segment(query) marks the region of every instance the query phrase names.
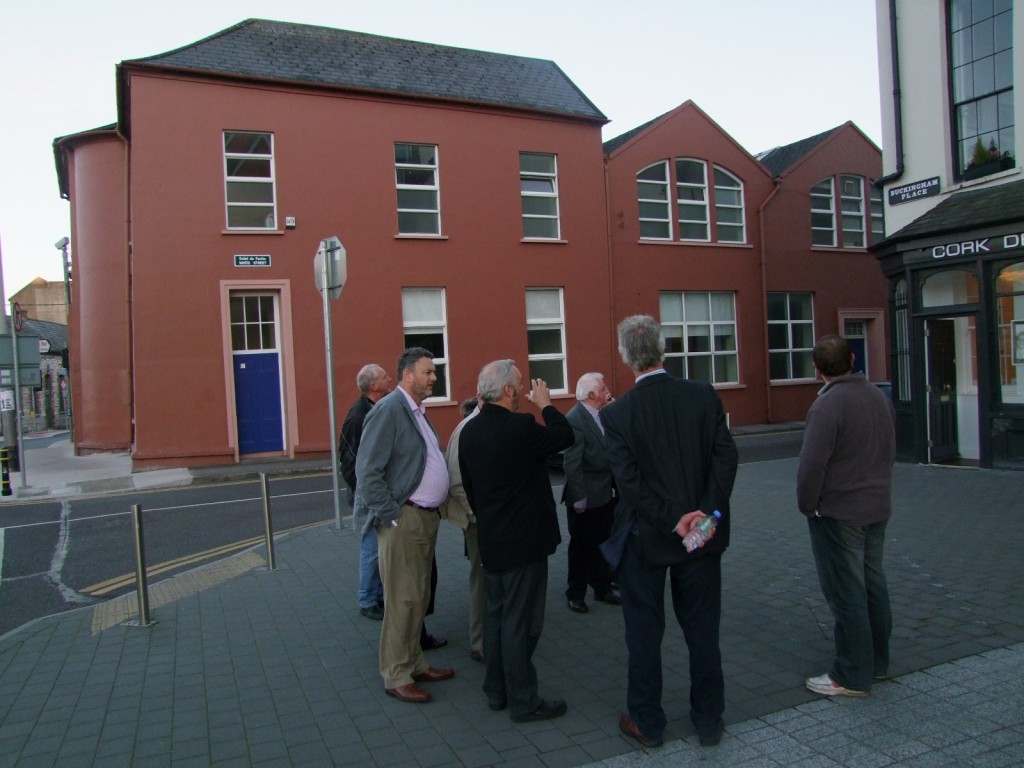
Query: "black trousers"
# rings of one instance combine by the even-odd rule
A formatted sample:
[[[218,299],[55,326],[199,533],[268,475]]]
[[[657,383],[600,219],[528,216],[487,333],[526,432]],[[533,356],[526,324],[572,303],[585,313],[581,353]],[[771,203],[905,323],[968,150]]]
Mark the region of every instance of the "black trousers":
[[[566,596],[569,600],[583,600],[586,596],[588,585],[592,587],[596,597],[604,595],[611,590],[612,575],[606,561],[600,552],[599,545],[609,538],[617,499],[613,499],[606,504],[588,509],[582,513],[577,513],[570,503],[566,502],[567,525],[570,538],[568,548],[568,574]]]

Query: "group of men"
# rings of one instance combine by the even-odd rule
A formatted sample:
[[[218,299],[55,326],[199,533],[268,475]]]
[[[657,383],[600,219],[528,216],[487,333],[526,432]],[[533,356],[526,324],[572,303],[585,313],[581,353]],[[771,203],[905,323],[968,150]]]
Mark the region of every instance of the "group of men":
[[[620,730],[647,748],[661,745],[667,719],[662,707],[661,645],[665,627],[665,582],[670,584],[673,611],[683,631],[689,655],[690,716],[703,746],[718,744],[724,730],[724,682],[720,649],[721,557],[730,542],[730,499],[739,459],[719,396],[710,384],[675,378],[664,370],[664,339],[654,318],[638,315],[626,318],[617,328],[620,355],[635,374],[635,387],[614,400],[601,373],[583,374],[576,388],[577,403],[565,417],[552,404],[548,386],[541,378],[525,382],[513,360],[495,360],[481,369],[476,396],[462,403],[462,419],[443,450],[423,407],[437,378],[433,358],[426,348],[409,348],[399,357],[397,389],[380,366],[366,366],[357,379],[362,394],[343,426],[343,467],[360,536],[360,612],[381,620],[380,667],[386,693],[404,702],[425,703],[433,696],[419,684],[451,679],[455,670],[430,666],[424,658],[425,623],[435,582],[434,549],[440,521],[444,516],[463,530],[470,571],[470,642],[472,658],[485,663],[483,690],[491,710],[508,710],[513,722],[546,720],[566,713],[565,701],[540,698],[533,656],[544,625],[549,559],[562,539],[546,459],[564,451],[564,500],[570,537],[566,597],[570,611],[585,614],[588,586],[598,601],[622,606],[628,657],[627,712],[620,717]],[[808,415],[798,478],[798,507],[807,518],[822,589],[835,617],[836,660],[828,674],[806,680],[807,688],[824,695],[863,696],[888,673],[889,604],[881,558],[888,516],[893,446],[893,408],[881,392],[852,370],[853,357],[842,337],[828,336],[814,347],[814,364],[826,382]],[[681,539],[715,510],[721,521],[703,546],[689,553]],[[543,423],[519,409],[524,398],[538,407]]]

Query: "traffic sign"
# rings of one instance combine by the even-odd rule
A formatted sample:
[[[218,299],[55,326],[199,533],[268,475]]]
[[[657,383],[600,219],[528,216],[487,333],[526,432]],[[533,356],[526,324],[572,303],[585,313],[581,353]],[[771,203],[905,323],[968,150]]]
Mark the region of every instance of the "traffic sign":
[[[330,290],[330,298],[335,299],[340,297],[343,288],[347,279],[347,251],[337,236],[331,236],[321,241],[314,259],[314,270],[315,286],[318,291],[324,291],[325,257],[326,259],[326,273],[327,286]]]

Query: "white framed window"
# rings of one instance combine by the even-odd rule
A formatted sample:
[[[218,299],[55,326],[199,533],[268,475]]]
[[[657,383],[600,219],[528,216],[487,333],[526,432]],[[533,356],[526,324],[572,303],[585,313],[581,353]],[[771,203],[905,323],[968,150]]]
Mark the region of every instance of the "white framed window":
[[[767,304],[770,376],[772,381],[804,380],[815,378],[812,358],[814,339],[813,296],[809,293],[774,293],[767,293]]]
[[[836,235],[834,197],[833,178],[829,177],[812,186],[810,192],[812,245],[835,247],[836,243]]]
[[[870,206],[871,228],[871,243],[877,243],[884,239],[885,235],[884,218],[884,206],[883,202],[882,191],[872,183],[870,186]]]
[[[563,394],[567,392],[567,380],[563,288],[527,288],[526,293],[526,313],[529,378],[540,378],[545,380],[552,393]]]
[[[700,160],[682,158],[676,160],[676,180],[679,229],[679,240],[709,241],[707,186],[707,170],[705,162]]]
[[[718,242],[745,243],[745,220],[743,200],[743,183],[735,176],[717,165],[713,167],[714,179],[715,206],[716,224],[716,235]]]
[[[672,235],[669,193],[668,161],[661,161],[645,168],[637,173],[637,186],[640,239],[671,240]]]
[[[739,383],[735,298],[735,292],[660,292],[659,297],[660,321],[666,345],[665,356],[665,367],[668,372],[678,377],[708,382],[717,385]]]
[[[259,132],[223,131],[225,185],[226,220],[228,229],[274,229],[276,225],[276,208],[273,134]]]
[[[278,349],[275,294],[249,293],[231,293],[229,304],[232,352],[264,352]]]
[[[398,225],[398,233],[409,235],[440,235],[440,224],[438,149],[436,145],[395,143],[395,152]]]
[[[403,330],[405,348],[420,346],[432,352],[437,377],[430,400],[448,400],[450,392],[447,347],[447,329],[445,288],[402,288]]]
[[[559,207],[556,156],[549,154],[520,152],[520,178],[523,224],[523,237],[531,239],[560,239]]]
[[[862,177],[853,175],[840,175],[840,182],[842,218],[842,237],[843,247],[854,247],[861,248],[865,247],[865,212],[863,187],[865,182]]]

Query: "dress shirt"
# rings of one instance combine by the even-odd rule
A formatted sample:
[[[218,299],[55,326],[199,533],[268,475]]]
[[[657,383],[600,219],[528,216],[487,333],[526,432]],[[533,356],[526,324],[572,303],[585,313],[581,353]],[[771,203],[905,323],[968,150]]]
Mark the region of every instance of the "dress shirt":
[[[418,486],[409,497],[408,501],[425,508],[438,508],[448,496],[449,478],[446,464],[435,433],[426,417],[423,404],[417,404],[403,388],[398,387],[405,397],[412,411],[415,421],[426,446],[426,461],[422,478]]]
[[[599,410],[583,400],[581,402],[583,406],[590,414],[593,418],[602,434],[604,434],[604,427],[600,419]]]

